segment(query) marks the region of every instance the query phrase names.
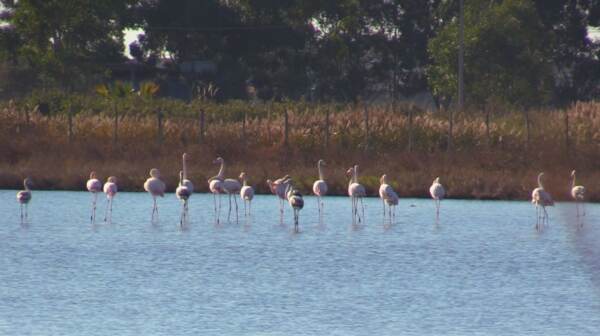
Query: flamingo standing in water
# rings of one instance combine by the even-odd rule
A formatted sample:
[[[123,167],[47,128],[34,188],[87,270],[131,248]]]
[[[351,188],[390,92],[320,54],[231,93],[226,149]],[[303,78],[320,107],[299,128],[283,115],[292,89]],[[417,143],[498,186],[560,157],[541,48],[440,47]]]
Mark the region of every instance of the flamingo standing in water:
[[[253,187],[248,185],[247,180],[247,176],[245,172],[241,172],[240,176],[239,177],[241,181],[242,179],[243,184],[242,189],[241,187],[240,194],[241,198],[244,203],[244,213],[245,217],[250,217],[251,211],[251,203],[254,196],[254,191]],[[246,203],[248,203],[248,210],[246,210]]]
[[[363,185],[358,182],[358,165],[355,165],[347,170],[346,175],[350,177],[348,189],[348,194],[351,198],[352,202],[352,209],[353,225],[357,224],[356,223],[356,219],[358,216],[358,223],[361,223],[361,217],[358,213],[358,201],[360,200],[361,205],[362,209],[362,216],[364,219],[364,208],[363,199],[366,195],[366,191]]]
[[[327,194],[328,187],[324,179],[324,176],[322,170],[322,166],[326,165],[324,160],[320,159],[317,164],[318,172],[319,176],[319,180],[315,181],[313,185],[313,193],[317,196],[318,200],[318,207],[319,219],[322,215],[323,204],[321,198]]]
[[[157,217],[158,215],[157,197],[164,197],[164,193],[166,188],[165,184],[160,178],[160,172],[157,168],[152,168],[149,173],[150,177],[145,181],[144,186],[144,190],[149,193],[150,193],[153,198],[153,207],[151,220],[154,221],[155,219],[155,213]]]
[[[102,191],[102,183],[97,178],[96,172],[92,171],[90,174],[90,177],[86,184],[87,190],[92,193],[93,197],[92,203],[92,207],[91,222],[93,223],[95,222],[96,212],[97,194]]]
[[[542,229],[545,223],[548,223],[548,214],[546,210],[546,206],[553,206],[554,203],[549,193],[545,191],[542,183],[543,171],[538,176],[537,180],[539,186],[532,191],[532,202],[536,207],[536,213],[537,219],[535,228],[538,230]],[[540,216],[542,221],[540,224]],[[540,212],[540,207],[543,209]]]
[[[220,163],[221,167],[218,175],[208,180],[210,184],[212,181],[219,180],[221,181],[220,193],[227,193],[229,197],[229,204],[228,221],[230,220],[232,208],[231,204],[232,196],[240,192],[241,188],[241,185],[239,181],[235,179],[229,179],[231,178],[224,179],[225,163],[224,158],[218,157],[213,163]],[[234,198],[236,213],[236,223],[238,220],[238,208],[237,199],[235,196]]]
[[[585,198],[585,189],[584,187],[580,185],[576,185],[576,172],[574,169],[571,174],[572,183],[571,186],[571,195],[575,202],[576,203],[577,217],[580,217],[580,213],[579,208],[580,203],[584,202]],[[585,206],[584,208],[582,204],[583,210],[583,212],[582,216],[585,216]]]
[[[287,186],[291,183],[291,179],[289,175],[285,175],[285,176],[274,181],[274,182],[269,179],[266,181],[272,193],[277,196],[279,200],[280,212],[280,222],[283,222],[284,210],[284,203],[287,199],[286,190],[287,190]]]
[[[23,222],[23,220],[28,218],[28,204],[32,198],[32,194],[31,189],[33,184],[31,180],[28,176],[23,182],[24,190],[19,191],[16,196],[17,200],[20,204],[20,208],[21,222]]]
[[[225,167],[224,160],[221,158],[217,158],[217,160],[213,161],[213,164],[216,164],[220,162],[221,165],[218,173],[216,176],[212,177],[208,180],[210,190],[213,195],[214,201],[214,208],[216,224],[218,225],[220,222],[221,197],[221,195],[225,192],[223,188],[224,177]],[[218,208],[217,205],[217,194],[218,196]]]
[[[110,176],[107,180],[103,187],[103,191],[106,195],[107,201],[104,221],[112,220],[112,208],[113,200],[116,195],[118,190],[117,183],[117,178],[114,176]]]
[[[443,186],[440,182],[440,178],[436,177],[429,189],[430,193],[431,196],[434,201],[436,208],[436,219],[439,219],[439,213],[441,205],[441,202],[445,196],[445,190]]]
[[[379,195],[382,200],[383,208],[383,219],[385,222],[386,210],[385,208],[387,203],[389,210],[389,215],[391,223],[395,219],[395,208],[398,204],[399,200],[397,193],[393,190],[392,186],[388,183],[386,174],[381,176],[380,181]],[[392,208],[394,210],[392,213]]]
[[[176,196],[182,203],[182,209],[180,219],[180,225],[182,228],[187,221],[188,219],[188,201],[192,193],[189,188],[185,183],[184,175],[185,175],[184,171],[180,171],[179,182],[178,186],[176,189]]]
[[[304,205],[304,201],[301,193],[290,184],[292,183],[288,183],[286,187],[286,197],[290,206],[292,207],[294,215],[294,230],[297,234],[299,231],[299,213],[301,209],[302,209]]]

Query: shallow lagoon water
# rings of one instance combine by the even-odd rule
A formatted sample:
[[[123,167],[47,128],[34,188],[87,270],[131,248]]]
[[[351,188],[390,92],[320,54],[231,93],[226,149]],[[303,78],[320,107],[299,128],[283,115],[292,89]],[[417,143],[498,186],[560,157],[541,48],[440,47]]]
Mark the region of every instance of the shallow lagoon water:
[[[172,194],[160,200],[160,221],[157,225],[150,224],[151,198],[144,193],[120,193],[115,200],[112,225],[103,223],[104,202],[99,203],[97,225],[89,224],[90,194],[82,192],[34,192],[29,225],[21,225],[14,191],[0,191],[0,335],[443,335],[597,335],[600,330],[600,205],[587,205],[587,216],[582,229],[572,220],[573,205],[565,202],[550,210],[550,227],[540,233],[534,231],[535,210],[528,202],[467,201],[451,200],[443,202],[440,222],[436,223],[432,200],[401,199],[394,225],[383,225],[379,199],[366,199],[366,225],[353,229],[348,197],[326,197],[324,223],[319,223],[315,198],[307,197],[305,209],[300,213],[301,233],[293,234],[290,209],[286,207],[285,225],[280,224],[277,200],[272,196],[258,196],[253,203],[253,217],[249,223],[227,223],[227,201],[223,198],[222,226],[214,225],[212,195],[194,195],[190,204],[191,223],[186,230],[179,229],[179,204]]]

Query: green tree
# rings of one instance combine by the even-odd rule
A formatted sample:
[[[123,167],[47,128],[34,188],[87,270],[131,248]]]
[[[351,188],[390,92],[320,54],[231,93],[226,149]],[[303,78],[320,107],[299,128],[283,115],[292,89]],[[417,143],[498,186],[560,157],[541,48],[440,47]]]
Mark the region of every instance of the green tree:
[[[505,0],[498,4],[485,0],[466,2],[465,13],[465,94],[467,104],[482,106],[489,100],[525,107],[543,104],[549,101],[553,82],[552,46],[554,41],[540,20],[533,2],[529,0]],[[457,95],[458,41],[458,25],[455,20],[444,26],[429,44],[429,51],[433,61],[428,70],[429,83],[435,95],[447,102],[454,99]]]
[[[133,0],[18,0],[0,0],[4,7],[3,19],[9,26],[1,34],[0,41],[9,43],[8,55],[4,54],[4,59],[27,66],[37,72],[41,81],[47,84],[56,84],[66,87],[71,87],[86,80],[86,76],[92,73],[102,73],[107,64],[122,60],[123,29],[129,22],[127,18],[130,6],[137,2]]]

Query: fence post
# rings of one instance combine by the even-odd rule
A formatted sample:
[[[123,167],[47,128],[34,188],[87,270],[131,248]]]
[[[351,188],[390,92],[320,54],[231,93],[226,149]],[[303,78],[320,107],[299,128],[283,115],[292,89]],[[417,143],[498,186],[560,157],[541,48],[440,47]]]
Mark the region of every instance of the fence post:
[[[451,108],[448,108],[449,117],[449,122],[448,139],[448,143],[447,150],[448,152],[452,151],[453,147],[453,128],[454,124],[453,115],[453,111],[454,107],[449,107]]]
[[[284,111],[284,146],[287,147],[288,147],[289,128],[289,115],[287,107]]]
[[[68,116],[68,142],[71,143],[72,143],[73,137],[73,121],[72,123],[73,108],[72,103],[69,107]]]
[[[413,111],[414,109],[412,105],[409,106],[408,119],[408,124],[409,132],[408,137],[409,135],[408,142],[408,151],[411,152],[413,151]]]
[[[200,111],[199,120],[200,124],[199,139],[201,144],[204,143],[205,139],[205,113],[204,109],[201,109]]]
[[[113,139],[113,145],[116,146],[118,142],[118,114],[117,103],[113,101],[114,119]]]
[[[163,115],[162,111],[159,110],[157,113],[157,138],[158,144],[162,144],[163,136],[163,127],[162,123],[163,119]]]
[[[530,125],[529,110],[527,109],[525,109],[525,114],[526,132],[526,148],[529,148],[530,146]]]
[[[365,131],[365,149],[368,149],[369,145],[369,111],[365,102],[364,104],[364,111]]]
[[[246,143],[246,130],[247,116],[247,112],[245,111],[243,116],[242,125],[242,141],[245,146]]]
[[[325,147],[326,149],[329,148],[330,127],[330,111],[329,107],[326,108],[325,123]]]
[[[569,125],[569,116],[568,109],[565,109],[565,139],[566,153],[568,157],[570,154],[570,144]]]

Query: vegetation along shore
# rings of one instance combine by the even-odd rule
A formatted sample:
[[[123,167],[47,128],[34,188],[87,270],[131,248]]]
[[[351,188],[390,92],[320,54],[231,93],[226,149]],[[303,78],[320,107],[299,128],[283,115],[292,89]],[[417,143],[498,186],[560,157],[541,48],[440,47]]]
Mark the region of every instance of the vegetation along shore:
[[[269,193],[265,179],[291,175],[300,189],[308,194],[317,174],[316,162],[322,157],[328,163],[325,172],[331,194],[346,195],[346,168],[358,163],[361,168],[360,179],[371,195],[376,195],[381,174],[386,173],[401,197],[427,197],[428,185],[439,175],[451,198],[500,199],[527,199],[540,171],[546,171],[547,189],[558,199],[568,199],[570,170],[577,169],[580,181],[588,186],[589,200],[600,201],[600,174],[597,169],[600,163],[600,103],[576,103],[565,109],[517,111],[470,111],[452,116],[452,137],[449,137],[449,111],[425,112],[409,105],[386,106],[317,104],[303,102],[255,103],[236,101],[220,104],[203,100],[187,103],[162,100],[147,101],[139,97],[130,97],[115,104],[93,97],[84,97],[45,111],[24,101],[3,101],[0,116],[0,188],[19,188],[24,175],[31,177],[37,189],[83,190],[90,171],[95,170],[101,178],[117,175],[121,191],[140,191],[150,168],[161,168],[168,190],[173,191],[177,184],[181,153],[189,152],[189,175],[200,191],[207,191],[206,179],[216,174],[218,167],[212,164],[214,157],[223,156],[228,163],[226,176],[236,178],[243,169],[259,193]]]

